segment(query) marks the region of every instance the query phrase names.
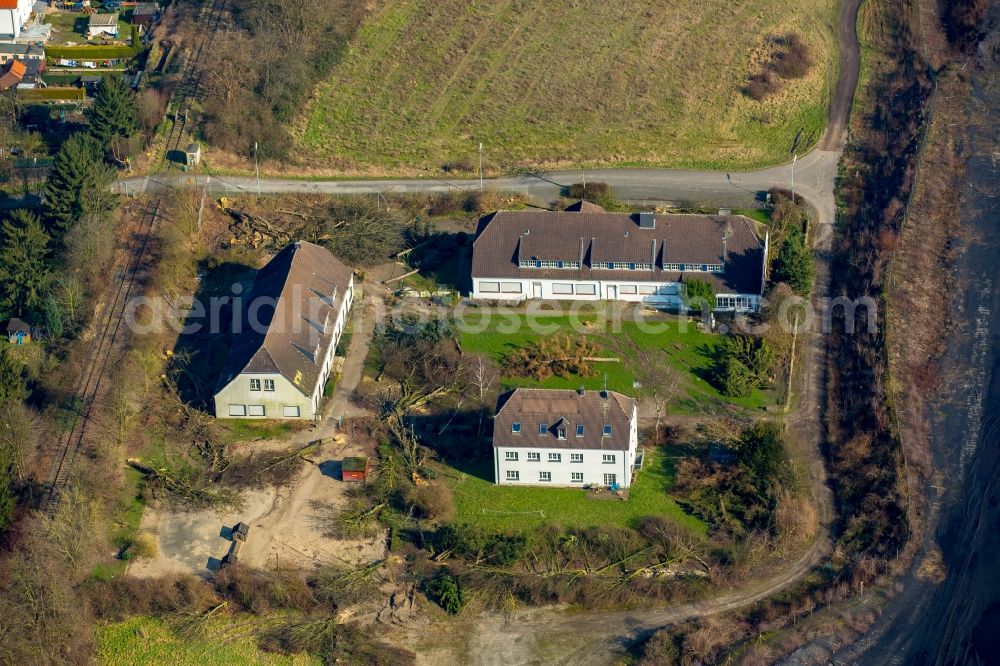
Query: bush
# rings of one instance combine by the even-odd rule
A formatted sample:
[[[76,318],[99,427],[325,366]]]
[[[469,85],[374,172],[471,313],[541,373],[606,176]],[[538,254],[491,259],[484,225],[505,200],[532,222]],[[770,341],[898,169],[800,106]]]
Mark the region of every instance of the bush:
[[[749,76],[743,91],[745,95],[756,101],[760,101],[773,94],[777,93],[781,88],[781,82],[774,74],[769,71]]]
[[[688,279],[683,282],[684,290],[683,298],[685,307],[695,311],[704,312],[713,310],[715,305],[715,291],[712,285],[706,281],[697,279]]]
[[[745,397],[755,389],[764,387],[770,384],[774,360],[774,352],[767,340],[744,335],[734,335],[726,338],[724,343],[719,348],[716,358],[716,363],[712,378],[716,387],[726,395],[736,397]]]
[[[444,522],[450,520],[454,515],[455,509],[452,491],[445,484],[438,482],[432,482],[418,486],[414,486],[407,491],[406,502],[417,511],[418,516]]]
[[[156,557],[158,553],[155,537],[151,534],[143,532],[139,534],[129,547],[129,551],[132,558],[145,559],[151,559]]]
[[[463,594],[456,578],[451,575],[444,574],[427,582],[425,589],[428,598],[450,614],[457,615],[464,606],[465,602]]]
[[[950,43],[964,53],[971,55],[975,50],[977,45],[985,33],[983,25],[987,15],[989,5],[988,0],[946,0],[942,4],[942,15],[941,19]]]
[[[286,610],[307,611],[316,606],[316,599],[306,582],[298,572],[287,570],[266,571],[249,568],[241,565],[231,565],[219,571],[215,580],[215,588],[220,595],[238,604],[249,612],[260,614],[273,610]]]
[[[808,46],[797,33],[789,33],[775,40],[782,48],[776,52],[771,66],[776,73],[784,79],[803,78],[813,65],[813,59]]]
[[[620,203],[615,197],[612,187],[608,183],[602,182],[595,182],[591,183],[576,183],[569,186],[567,192],[569,198],[574,199],[580,199],[591,202],[608,210],[610,210],[620,207]]]
[[[774,262],[773,281],[787,283],[798,296],[808,296],[812,287],[814,275],[812,254],[806,243],[805,236],[800,225],[791,225]]]

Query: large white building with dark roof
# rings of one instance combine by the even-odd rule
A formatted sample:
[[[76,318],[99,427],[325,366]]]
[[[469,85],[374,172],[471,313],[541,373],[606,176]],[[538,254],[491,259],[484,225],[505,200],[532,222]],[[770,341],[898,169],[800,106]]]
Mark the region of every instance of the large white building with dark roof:
[[[571,486],[582,487],[588,485],[626,488],[631,485],[637,458],[637,405],[634,399],[613,391],[594,391],[520,388],[503,394],[499,399],[494,418],[493,446],[495,483],[506,485]]]
[[[479,299],[509,300],[540,299],[563,300],[616,300],[646,303],[655,307],[682,308],[683,284],[689,280],[709,282],[715,294],[716,311],[750,311],[758,309],[764,286],[768,235],[756,222],[742,215],[709,215],[642,213],[631,214],[609,213],[592,204],[582,203],[563,211],[499,211],[482,218],[473,247],[471,297]]]
[[[249,296],[244,300],[239,331],[235,338],[214,399],[216,418],[310,419],[319,414],[325,384],[330,374],[335,350],[344,330],[354,294],[353,272],[326,249],[301,240],[286,247],[258,272]]]

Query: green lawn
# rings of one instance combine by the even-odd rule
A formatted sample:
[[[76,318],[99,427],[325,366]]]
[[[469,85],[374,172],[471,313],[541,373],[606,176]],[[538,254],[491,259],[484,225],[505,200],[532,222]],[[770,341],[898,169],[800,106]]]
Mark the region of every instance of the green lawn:
[[[180,636],[163,621],[148,617],[135,617],[123,622],[101,625],[96,631],[98,663],[108,666],[120,666],[144,664],[167,664],[187,666],[294,665],[321,664],[321,660],[305,655],[285,656],[263,652],[257,646],[257,640],[253,624],[246,621],[211,620],[202,631]]]
[[[801,132],[799,154],[818,138],[825,124],[829,92],[837,72],[835,0],[703,0],[697,3],[662,0],[620,0],[616,2],[399,0],[376,5],[349,43],[345,56],[320,86],[294,131],[301,152],[318,166],[334,164],[344,173],[395,174],[439,173],[445,163],[470,165],[469,176],[477,170],[479,141],[488,171],[546,167],[655,165],[688,168],[748,168],[787,161],[794,138]],[[779,93],[755,102],[741,92],[750,74],[757,72],[768,51],[768,38],[792,32],[802,35],[816,62],[805,78],[785,81]]]
[[[493,483],[492,461],[488,460],[455,468],[446,468],[442,473],[454,491],[457,512],[454,522],[476,524],[490,530],[524,530],[547,524],[582,527],[608,525],[636,526],[640,518],[651,515],[665,516],[704,534],[706,527],[700,520],[686,514],[667,493],[673,481],[673,462],[656,449],[647,448],[645,466],[635,479],[627,501],[614,499],[599,500],[586,498],[584,490],[573,488],[520,486],[498,486]]]
[[[734,405],[746,409],[759,410],[774,402],[769,392],[757,391],[745,398],[731,398],[723,395],[707,381],[716,348],[721,342],[721,336],[699,330],[695,323],[683,317],[653,320],[641,324],[634,321],[602,322],[593,317],[549,316],[530,316],[523,314],[507,314],[491,316],[486,320],[480,313],[469,313],[455,325],[462,351],[486,353],[500,363],[513,350],[551,335],[586,335],[601,346],[608,357],[617,357],[621,361],[593,363],[594,371],[590,376],[551,377],[540,381],[524,377],[506,376],[501,379],[504,388],[531,387],[573,389],[583,386],[589,389],[607,388],[643,399],[643,389],[634,387],[637,359],[615,351],[615,339],[628,337],[644,350],[658,350],[666,355],[672,365],[683,373],[683,387],[668,409],[675,413],[696,413],[716,410]],[[574,324],[575,320],[582,323],[578,332]]]

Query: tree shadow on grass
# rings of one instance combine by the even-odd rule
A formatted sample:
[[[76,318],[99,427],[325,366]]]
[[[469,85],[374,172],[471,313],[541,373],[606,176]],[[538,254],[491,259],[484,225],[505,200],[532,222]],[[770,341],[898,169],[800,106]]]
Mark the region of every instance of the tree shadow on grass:
[[[234,318],[233,305],[233,287],[237,284],[242,286],[241,294],[247,294],[256,270],[243,264],[227,262],[209,268],[202,263],[199,273],[202,277],[200,286],[193,297],[202,307],[191,311],[183,323],[184,329],[178,336],[173,352],[172,375],[181,401],[200,409],[211,411],[213,397],[229,355],[229,350],[234,337],[232,330]]]

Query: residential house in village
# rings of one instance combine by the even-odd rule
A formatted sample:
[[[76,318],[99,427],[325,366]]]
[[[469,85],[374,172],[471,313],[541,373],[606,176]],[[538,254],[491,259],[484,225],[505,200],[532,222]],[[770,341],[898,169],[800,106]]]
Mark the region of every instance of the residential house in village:
[[[321,246],[302,241],[286,246],[258,273],[248,297],[244,299],[244,313],[214,400],[216,417],[227,418],[310,419],[318,416],[325,384],[330,374],[335,350],[346,325],[354,294],[354,279],[352,271]]]
[[[560,390],[520,388],[506,393],[499,398],[495,414],[493,439],[495,480],[496,484],[574,486],[593,485],[626,488],[631,485],[637,458],[637,402],[632,398],[613,391]]]
[[[0,38],[5,38],[16,39],[20,37],[21,32],[31,15],[32,10],[33,0],[0,0]]]
[[[471,297],[509,301],[529,299],[573,300],[612,300],[640,302],[656,307],[683,308],[683,283],[696,279],[710,283],[715,293],[716,311],[753,311],[759,307],[765,279],[768,234],[746,216],[642,213],[610,213],[592,203],[580,202],[562,211],[498,211],[482,218],[473,247]]]
[[[35,44],[21,44],[9,42],[0,42],[0,66],[12,60],[31,61],[35,60],[45,62],[45,57],[44,47]]]

